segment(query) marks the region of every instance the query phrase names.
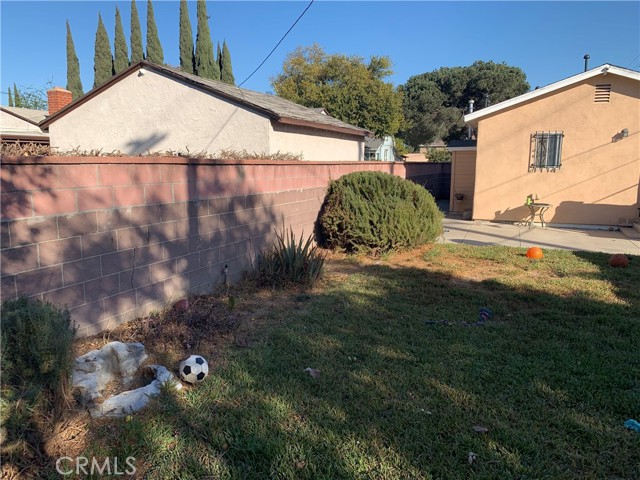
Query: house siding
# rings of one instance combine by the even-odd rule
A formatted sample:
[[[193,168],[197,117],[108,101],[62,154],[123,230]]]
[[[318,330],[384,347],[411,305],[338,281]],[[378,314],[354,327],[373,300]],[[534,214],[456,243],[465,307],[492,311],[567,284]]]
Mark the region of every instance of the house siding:
[[[304,161],[358,161],[364,159],[364,137],[301,126],[280,124],[274,121],[271,126],[271,132],[270,153],[285,152],[302,155]]]
[[[51,145],[61,151],[68,151],[76,148],[83,150],[119,151],[125,154],[136,154],[167,151],[216,154],[225,149],[254,152],[269,153],[270,120],[264,116],[156,72],[142,68],[125,77],[87,102],[59,118],[49,126]]]
[[[31,123],[3,111],[0,111],[0,119],[1,131],[5,133],[20,132],[32,132],[41,134],[42,132],[37,126]]]
[[[478,125],[477,158],[473,197],[473,219],[522,222],[528,215],[530,210],[525,205],[526,196],[531,194],[538,197],[538,201],[553,204],[545,216],[547,222],[561,224],[604,225],[626,224],[638,218],[640,163],[640,82],[615,75],[598,76],[480,119]],[[530,137],[537,131],[564,131],[561,167],[554,171],[529,171]],[[612,85],[610,103],[594,103],[595,86],[604,83]],[[629,133],[627,139],[618,135],[625,127]]]
[[[460,213],[472,209],[474,197],[475,174],[476,164],[476,151],[475,150],[457,151],[452,151],[452,167],[450,197],[450,211]],[[463,194],[463,200],[456,200],[455,194]]]

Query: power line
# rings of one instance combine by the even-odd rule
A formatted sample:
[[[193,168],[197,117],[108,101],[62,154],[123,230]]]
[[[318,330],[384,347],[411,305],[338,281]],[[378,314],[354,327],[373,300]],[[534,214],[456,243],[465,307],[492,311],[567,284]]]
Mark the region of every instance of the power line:
[[[314,2],[316,0],[312,0],[288,30],[282,37],[280,40],[271,51],[252,73],[244,80],[238,86],[240,87],[255,74],[268,59],[274,52],[298,22],[304,15]]]
[[[626,68],[630,67],[631,65],[635,63],[638,58],[640,58],[640,54],[638,55],[628,64]]]

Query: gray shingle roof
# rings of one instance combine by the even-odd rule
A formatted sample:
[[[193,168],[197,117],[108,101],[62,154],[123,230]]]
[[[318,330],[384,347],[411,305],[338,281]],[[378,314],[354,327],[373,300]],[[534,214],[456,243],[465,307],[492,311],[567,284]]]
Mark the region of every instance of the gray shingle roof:
[[[322,113],[316,109],[308,108],[277,96],[244,89],[218,81],[207,79],[183,72],[176,69],[143,62],[144,67],[166,72],[172,76],[182,77],[192,83],[197,84],[214,93],[220,94],[250,108],[253,107],[269,115],[275,119],[288,118],[316,124],[350,130],[357,134],[366,135],[370,133],[366,129],[348,124],[328,115]]]
[[[27,108],[15,107],[1,106],[2,110],[4,110],[32,123],[37,124],[43,120],[48,115],[48,111],[44,110],[31,109]]]
[[[377,149],[382,145],[383,141],[383,139],[371,137],[369,137],[365,139],[365,147],[367,148],[376,150]]]
[[[192,85],[267,116],[273,120],[285,124],[303,125],[314,128],[337,131],[359,136],[367,136],[372,134],[368,130],[341,121],[333,117],[276,96],[244,89],[218,81],[206,79],[169,67],[156,65],[145,61],[140,61],[114,76],[102,85],[92,90],[63,108],[54,114],[47,117],[40,123],[40,128],[46,128],[59,118],[102,92],[121,79],[143,68],[149,69]]]

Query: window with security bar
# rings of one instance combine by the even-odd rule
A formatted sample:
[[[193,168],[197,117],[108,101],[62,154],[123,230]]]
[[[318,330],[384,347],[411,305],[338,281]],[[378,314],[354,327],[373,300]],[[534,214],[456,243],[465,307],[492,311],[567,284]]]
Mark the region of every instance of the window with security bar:
[[[529,170],[534,171],[541,169],[545,169],[551,171],[560,168],[561,164],[562,146],[564,133],[556,131],[550,132],[537,132],[531,135],[531,156]]]

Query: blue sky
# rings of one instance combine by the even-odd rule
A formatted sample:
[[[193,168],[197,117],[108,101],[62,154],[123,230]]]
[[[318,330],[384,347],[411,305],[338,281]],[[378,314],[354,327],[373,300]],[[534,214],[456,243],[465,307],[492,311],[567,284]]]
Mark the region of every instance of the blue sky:
[[[392,59],[395,74],[387,79],[396,85],[404,83],[411,76],[446,66],[470,65],[475,60],[503,62],[523,69],[532,87],[546,85],[583,71],[583,54],[590,53],[590,67],[607,63],[640,70],[640,1],[621,2],[480,2],[464,1],[442,2],[351,2],[317,0],[267,62],[243,87],[268,93],[271,89],[270,79],[281,71],[285,56],[299,45],[319,44],[329,52],[364,56],[387,55]],[[0,80],[1,104],[7,104],[7,87],[15,82],[19,86],[40,88],[50,82],[55,86],[66,86],[65,20],[69,20],[80,64],[82,82],[86,92],[92,87],[94,44],[98,15],[100,11],[112,44],[114,35],[115,5],[119,5],[127,39],[129,35],[130,1],[116,2],[90,1],[63,2],[43,1],[34,2],[1,0],[1,73]],[[218,1],[207,3],[213,42],[226,40],[230,48],[236,82],[241,82],[256,68],[306,6],[308,1],[271,2]],[[179,2],[154,0],[153,4],[166,64],[178,65],[178,32]],[[146,35],[146,2],[139,1],[138,6],[144,39]],[[195,37],[196,19],[196,3],[189,1],[189,9]]]

